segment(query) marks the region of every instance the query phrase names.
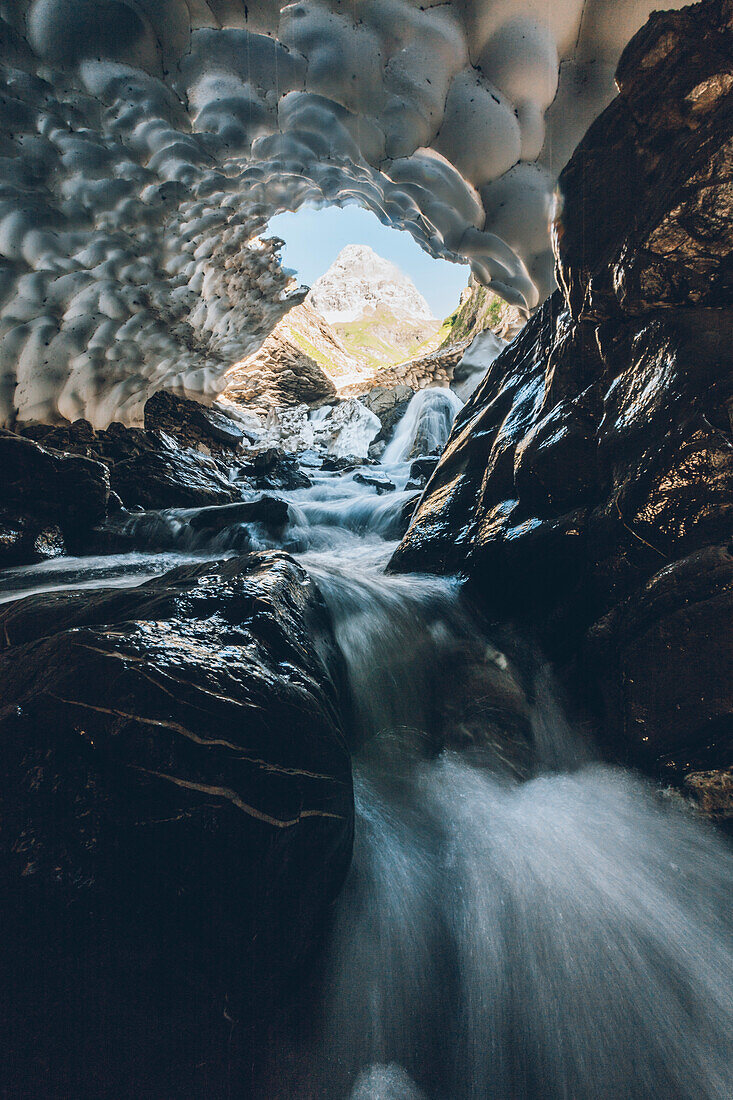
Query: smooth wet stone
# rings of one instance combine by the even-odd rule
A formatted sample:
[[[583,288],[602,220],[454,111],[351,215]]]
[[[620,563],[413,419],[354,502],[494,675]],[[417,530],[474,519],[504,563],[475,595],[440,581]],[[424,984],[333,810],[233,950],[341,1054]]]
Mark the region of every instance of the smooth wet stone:
[[[181,397],[168,391],[161,390],[151,396],[144,405],[144,422],[146,430],[160,430],[174,437],[181,446],[196,448],[202,445],[214,451],[229,451],[239,449],[245,438],[244,433],[236,421],[218,411],[193,400]]]
[[[1,510],[0,515],[0,569],[36,563],[63,555],[66,550],[62,531],[58,525],[44,522],[39,518]]]
[[[378,494],[395,491],[395,484],[385,475],[378,472],[373,473],[367,472],[359,472],[354,475],[354,481],[367,486],[375,488]]]
[[[410,467],[410,480],[405,488],[424,488],[438,464],[439,456],[435,455],[425,456],[413,460]]]
[[[733,733],[733,591],[733,550],[729,543],[705,548],[686,558],[665,565],[643,587],[592,626],[585,645],[585,668],[592,671],[604,690],[611,739],[641,759],[656,762],[669,773],[682,773],[695,766],[702,768],[718,762],[730,765]]]
[[[76,552],[83,549],[91,529],[105,518],[110,487],[107,469],[100,463],[76,454],[65,454],[46,448],[31,440],[8,432],[0,431],[0,508],[19,518],[26,528],[36,528],[36,532],[58,524],[71,551]]]
[[[354,455],[342,456],[338,456],[330,454],[326,454],[323,460],[322,469],[329,472],[346,472],[351,470],[368,464],[368,460]]]
[[[339,688],[341,666],[324,603],[304,570],[284,553],[269,553],[180,568],[133,589],[35,595],[2,607],[0,637],[0,794],[4,811],[0,853],[4,929],[0,966],[18,1073],[50,1059],[56,1080],[77,1081],[69,1095],[94,1095],[84,1075],[102,1065],[105,1081],[123,1080],[116,1095],[128,1094],[131,1072],[140,1078],[140,1096],[175,1066],[176,1079],[207,1059],[226,1066],[236,1021],[245,1011],[255,1020],[285,993],[285,982],[308,967],[325,929],[329,905],[341,887],[350,860],[353,823],[350,758],[342,731]]]
[[[410,468],[410,476],[416,478],[429,478],[437,466],[439,461],[439,456],[435,455],[426,456],[420,457],[412,461]]]
[[[237,523],[260,523],[269,528],[280,529],[288,522],[288,506],[285,501],[277,498],[263,495],[259,499],[240,503],[204,508],[192,515],[188,521],[193,530],[220,530]]]
[[[110,474],[111,486],[127,508],[141,506],[146,509],[183,508],[229,503],[241,500],[241,491],[227,479],[213,460],[192,450],[180,450],[166,447],[158,450],[144,450],[132,457],[112,464]]]

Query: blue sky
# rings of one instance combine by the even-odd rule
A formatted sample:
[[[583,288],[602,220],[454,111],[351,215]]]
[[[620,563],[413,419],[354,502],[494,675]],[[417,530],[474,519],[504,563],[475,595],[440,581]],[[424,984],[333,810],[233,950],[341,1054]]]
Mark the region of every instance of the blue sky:
[[[342,249],[349,244],[369,245],[375,252],[399,266],[412,280],[428,302],[435,317],[442,319],[455,309],[461,292],[468,282],[469,266],[432,259],[413,239],[409,233],[388,228],[380,223],[376,216],[358,206],[351,205],[344,208],[330,207],[318,209],[305,207],[296,212],[277,215],[270,220],[267,235],[279,236],[287,243],[282,251],[284,267],[295,270],[300,283],[311,285],[331,264]]]

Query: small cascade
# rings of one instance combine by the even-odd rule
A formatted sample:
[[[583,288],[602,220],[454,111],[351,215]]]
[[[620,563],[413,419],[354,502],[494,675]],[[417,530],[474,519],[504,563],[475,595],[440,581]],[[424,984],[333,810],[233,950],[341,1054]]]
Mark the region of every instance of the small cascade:
[[[402,1080],[403,1095],[435,1100],[562,1100],[670,1100],[726,1100],[733,1085],[730,1046],[733,1024],[730,990],[733,970],[728,899],[733,860],[725,843],[660,799],[632,774],[596,764],[570,771],[550,772],[520,784],[448,752],[436,760],[404,757],[401,769],[364,762],[357,772],[358,823],[354,867],[340,905],[326,980],[326,1023],[321,1050],[324,1096],[383,1099],[388,1081]]]
[[[389,465],[408,462],[412,458],[442,450],[448,439],[454,418],[463,405],[459,397],[448,388],[428,388],[419,391],[413,396],[402,419],[398,424],[383,456],[384,465]]]
[[[462,606],[459,585],[444,578],[384,576],[377,564],[315,557],[308,564],[328,604],[355,705],[347,727],[353,746],[357,822],[353,866],[339,902],[322,975],[322,1001],[313,1035],[288,1052],[289,1074],[283,1077],[280,1061],[257,1098],[317,1097],[334,1100],[632,1100],[726,1100],[732,1093],[733,929],[728,902],[733,856],[723,839],[631,772],[599,762],[592,746],[567,721],[547,669],[523,648],[508,658],[490,644]],[[467,736],[459,726],[468,709],[476,717]]]

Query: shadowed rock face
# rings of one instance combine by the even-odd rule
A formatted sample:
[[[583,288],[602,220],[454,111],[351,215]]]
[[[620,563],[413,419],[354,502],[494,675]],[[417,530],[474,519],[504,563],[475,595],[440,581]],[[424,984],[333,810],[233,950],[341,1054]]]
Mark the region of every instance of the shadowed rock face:
[[[336,335],[319,315],[304,305],[290,311],[274,329],[257,352],[227,371],[222,396],[236,405],[242,405],[266,417],[271,408],[288,408],[302,404],[321,405],[336,400],[336,386],[317,361],[304,351],[302,344],[309,347],[331,366],[338,367],[340,358],[356,367],[356,363],[337,339]]]
[[[185,447],[204,447],[211,451],[221,451],[228,452],[240,446],[244,440],[244,433],[234,421],[220,412],[166,391],[159,391],[146,401],[144,409],[144,428],[149,431],[156,430],[166,432]]]
[[[729,630],[733,591],[733,443],[729,413],[733,399],[730,217],[733,81],[728,77],[733,47],[733,4],[712,0],[675,13],[656,13],[626,48],[618,69],[619,96],[595,123],[560,177],[564,205],[554,231],[559,286],[514,342],[493,362],[482,384],[457,418],[451,439],[393,562],[393,568],[463,572],[486,609],[536,626],[548,651],[573,682],[587,685],[587,700],[604,712],[606,735],[613,753],[668,767],[671,774],[727,765],[733,716],[733,651]]]
[[[44,448],[34,441],[3,431],[0,435],[0,466],[2,481],[0,488],[0,521],[4,534],[0,544],[0,566],[47,556],[38,541],[48,537],[51,528],[56,530],[60,549],[65,545],[73,554],[88,539],[90,530],[106,517],[110,490],[109,472],[103,464],[82,455],[66,454]]]
[[[3,1085],[14,1095],[94,1095],[97,1072],[112,1095],[131,1095],[131,1066],[146,1095],[222,1095],[231,1030],[222,1013],[235,1019],[278,992],[313,954],[325,925],[325,908],[338,891],[350,860],[353,816],[350,758],[343,738],[336,684],[340,672],[325,606],[303,569],[282,553],[178,569],[135,590],[30,597],[3,609],[0,666],[3,828],[0,849],[5,931],[0,959],[4,988],[4,1026],[15,1034],[16,1063],[3,1067]],[[27,1033],[36,1046],[26,1050]]]

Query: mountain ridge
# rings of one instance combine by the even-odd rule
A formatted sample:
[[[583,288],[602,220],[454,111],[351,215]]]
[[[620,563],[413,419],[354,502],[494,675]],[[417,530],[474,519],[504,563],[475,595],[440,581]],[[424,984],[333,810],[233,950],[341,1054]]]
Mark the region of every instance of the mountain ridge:
[[[368,245],[347,245],[339,254],[324,274],[315,281],[306,298],[306,302],[330,324],[348,324],[359,320],[370,308],[387,307],[396,317],[417,322],[436,321],[427,302],[409,277],[396,265],[377,254]]]

